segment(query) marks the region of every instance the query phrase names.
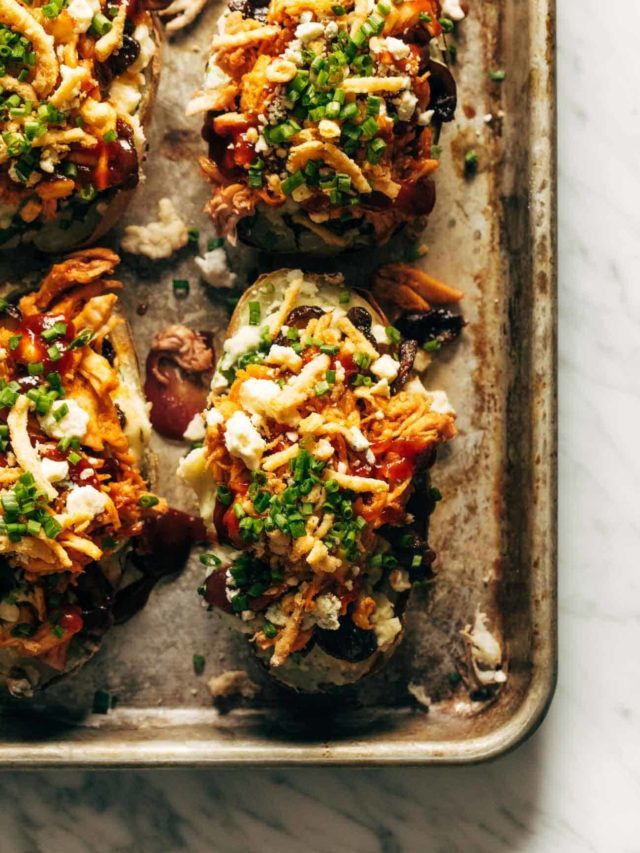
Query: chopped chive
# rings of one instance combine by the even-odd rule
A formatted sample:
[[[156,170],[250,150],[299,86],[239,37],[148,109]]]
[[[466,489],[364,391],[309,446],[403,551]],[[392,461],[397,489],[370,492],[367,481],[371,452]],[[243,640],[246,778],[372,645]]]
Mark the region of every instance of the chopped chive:
[[[388,340],[395,344],[399,344],[402,338],[401,334],[397,328],[391,326],[385,327],[385,332]]]
[[[173,279],[173,291],[176,298],[185,298],[189,295],[190,287],[189,281],[184,279]]]
[[[150,494],[146,494],[139,497],[138,503],[141,507],[146,508],[150,508],[158,505],[161,502],[157,496]]]
[[[261,310],[259,302],[251,301],[249,304],[249,325],[255,326],[259,325],[261,317]]]
[[[65,416],[69,414],[69,408],[67,403],[63,403],[57,407],[53,411],[53,418],[57,421],[55,422],[60,422]]]

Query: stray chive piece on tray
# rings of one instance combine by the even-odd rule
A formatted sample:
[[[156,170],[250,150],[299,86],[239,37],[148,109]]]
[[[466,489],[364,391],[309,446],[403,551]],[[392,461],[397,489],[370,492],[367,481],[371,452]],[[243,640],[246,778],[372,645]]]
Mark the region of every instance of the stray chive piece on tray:
[[[100,714],[107,714],[109,710],[115,706],[117,700],[116,697],[111,695],[108,691],[101,689],[95,690],[93,701],[93,713]]]
[[[200,675],[204,672],[206,661],[204,656],[199,654],[193,654],[192,662],[194,671],[196,675]]]
[[[491,70],[489,74],[491,80],[495,82],[503,82],[506,77],[506,71],[501,69],[497,69],[495,70]]]
[[[185,299],[189,295],[190,287],[189,281],[184,279],[173,279],[173,288],[174,294],[177,298],[181,299]]]
[[[467,177],[472,177],[478,172],[479,158],[477,153],[473,148],[465,154],[464,163],[464,172]]]

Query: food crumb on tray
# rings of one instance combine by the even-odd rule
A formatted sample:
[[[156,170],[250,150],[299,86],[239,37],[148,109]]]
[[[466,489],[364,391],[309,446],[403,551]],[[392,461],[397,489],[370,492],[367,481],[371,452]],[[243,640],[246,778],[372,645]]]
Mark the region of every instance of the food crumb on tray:
[[[214,704],[221,713],[226,713],[236,706],[242,703],[242,700],[252,700],[260,693],[261,689],[249,676],[245,670],[228,670],[210,679],[207,685]]]

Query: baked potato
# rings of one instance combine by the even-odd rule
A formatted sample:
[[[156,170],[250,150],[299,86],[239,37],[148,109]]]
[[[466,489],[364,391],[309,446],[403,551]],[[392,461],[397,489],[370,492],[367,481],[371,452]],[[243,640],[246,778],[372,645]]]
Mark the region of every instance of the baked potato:
[[[110,609],[130,540],[143,532],[145,522],[165,510],[165,504],[149,491],[154,465],[147,447],[150,430],[130,329],[117,308],[116,283],[110,279],[119,258],[109,250],[97,248],[76,253],[50,269],[38,291],[25,294],[16,304],[0,300],[0,585],[0,682],[16,695],[26,695],[84,664],[94,653],[111,622]]]
[[[435,202],[433,175],[439,165],[435,143],[443,122],[452,120],[456,105],[456,86],[447,66],[444,31],[453,27],[453,21],[442,16],[439,0],[407,0],[403,2],[354,0],[339,5],[330,0],[231,0],[213,38],[202,89],[195,94],[187,109],[188,114],[205,113],[203,135],[209,144],[209,154],[200,164],[213,189],[207,209],[219,235],[273,252],[325,254],[382,243],[407,222],[425,221]]]
[[[426,478],[439,444],[455,436],[455,416],[444,391],[428,392],[411,371],[417,348],[415,341],[403,340],[374,304],[363,295],[346,289],[340,276],[308,276],[297,270],[283,270],[261,277],[241,298],[233,315],[214,376],[208,406],[202,416],[203,440],[180,463],[179,474],[196,490],[202,516],[217,547],[201,557],[208,570],[200,592],[208,606],[219,608],[250,637],[257,654],[276,679],[298,690],[313,692],[353,683],[380,666],[391,655],[402,634],[403,613],[412,584],[429,576],[433,555],[425,541],[427,520],[435,501]]]
[[[150,114],[159,75],[160,53],[160,30],[154,17],[135,0],[117,0],[113,3],[99,0],[54,0],[24,4],[16,0],[0,0],[0,43],[4,50],[0,59],[0,248],[5,249],[28,243],[45,252],[61,253],[94,241],[113,226],[126,207],[140,178],[146,146],[145,127]]]

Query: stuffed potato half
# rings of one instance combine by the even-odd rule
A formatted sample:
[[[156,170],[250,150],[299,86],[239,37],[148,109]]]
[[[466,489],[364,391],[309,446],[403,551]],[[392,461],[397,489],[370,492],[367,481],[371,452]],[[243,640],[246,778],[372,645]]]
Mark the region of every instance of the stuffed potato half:
[[[445,49],[441,9],[437,0],[379,0],[348,0],[343,5],[329,0],[273,0],[267,4],[234,0],[219,22],[219,31],[213,38],[203,88],[193,96],[188,113],[206,112],[203,134],[209,143],[209,157],[200,163],[213,188],[208,211],[219,234],[233,242],[238,235],[243,241],[271,251],[325,253],[385,242],[402,224],[424,219],[434,206],[435,192],[432,176],[439,164],[431,146],[443,121],[452,119],[456,103],[455,84],[443,60]]]
[[[443,391],[429,392],[411,372],[417,344],[402,340],[366,298],[346,290],[340,277],[316,277],[285,270],[264,276],[242,297],[232,318],[212,386],[209,404],[202,417],[203,442],[181,462],[180,473],[197,490],[202,515],[220,546],[202,558],[209,568],[200,591],[208,605],[219,607],[250,637],[257,654],[277,679],[297,689],[312,692],[358,681],[388,658],[401,637],[403,612],[413,583],[428,577],[433,556],[425,541],[428,515],[433,505],[426,477],[439,444],[455,436],[454,413]]]
[[[119,258],[107,249],[92,249],[77,253],[51,269],[37,292],[23,296],[16,304],[0,301],[0,630],[0,682],[16,695],[25,695],[83,664],[97,649],[102,636],[111,623],[110,608],[130,540],[142,532],[145,520],[164,510],[164,504],[148,490],[154,462],[147,449],[150,427],[139,379],[137,361],[128,325],[119,312],[114,291],[120,286],[109,278]]]
[[[115,223],[138,183],[146,147],[145,130],[159,77],[160,31],[153,16],[135,0],[53,0],[28,4],[15,0],[0,0],[0,248],[10,248],[29,241],[46,252],[63,252],[97,239]]]

